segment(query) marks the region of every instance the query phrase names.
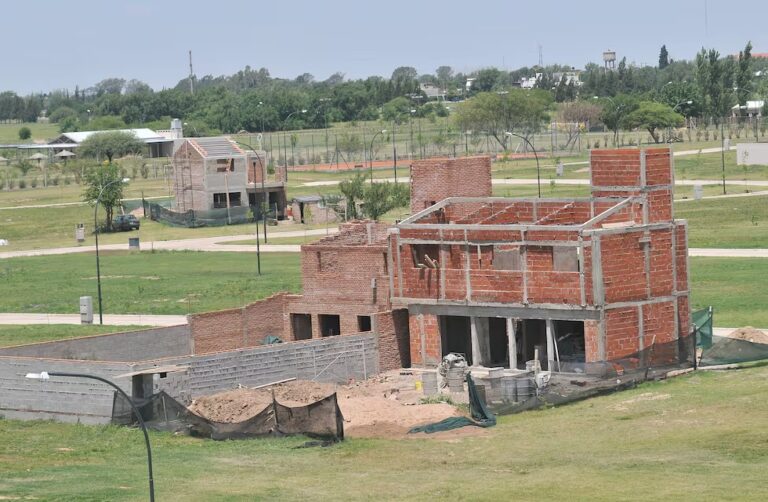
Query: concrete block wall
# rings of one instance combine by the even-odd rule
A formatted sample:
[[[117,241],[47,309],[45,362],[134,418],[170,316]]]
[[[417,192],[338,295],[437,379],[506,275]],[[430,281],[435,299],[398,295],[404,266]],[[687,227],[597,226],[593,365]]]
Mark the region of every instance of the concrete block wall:
[[[13,356],[102,361],[137,361],[192,354],[190,330],[188,325],[171,326],[128,332],[99,335],[10,347],[0,349],[0,356]]]
[[[449,197],[459,196],[476,197],[486,197],[492,194],[490,157],[484,156],[474,157],[431,159],[413,161],[411,168],[411,212],[415,213],[424,209],[433,203]]]
[[[175,364],[189,367],[185,373],[168,373],[166,378],[155,380],[156,390],[163,390],[185,402],[196,397],[244,386],[257,386],[291,378],[339,383],[363,379],[379,373],[379,358],[378,337],[372,333],[332,337],[318,340],[280,344],[230,351],[197,355],[184,358],[174,358],[153,362],[159,365]]]
[[[129,363],[62,360],[7,356],[0,356],[0,416],[10,419],[30,420],[35,419],[53,420],[91,424],[107,424],[111,419],[114,389],[102,383],[92,380],[73,378],[53,377],[48,381],[33,380],[25,378],[26,373],[38,373],[42,371],[55,371],[91,374],[109,379],[131,395],[131,378],[114,378],[133,370]]]

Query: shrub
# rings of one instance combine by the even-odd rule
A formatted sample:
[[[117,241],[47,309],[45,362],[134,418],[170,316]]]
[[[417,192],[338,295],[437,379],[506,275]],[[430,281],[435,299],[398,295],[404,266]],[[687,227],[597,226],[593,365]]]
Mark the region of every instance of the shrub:
[[[36,188],[38,184],[38,179],[35,177],[33,177],[30,183],[31,188]]]
[[[26,187],[26,180],[23,178],[22,177],[19,181],[19,188],[21,189],[25,189]]]
[[[31,138],[31,131],[28,127],[24,126],[19,129],[18,134],[19,138],[22,140],[26,140]]]

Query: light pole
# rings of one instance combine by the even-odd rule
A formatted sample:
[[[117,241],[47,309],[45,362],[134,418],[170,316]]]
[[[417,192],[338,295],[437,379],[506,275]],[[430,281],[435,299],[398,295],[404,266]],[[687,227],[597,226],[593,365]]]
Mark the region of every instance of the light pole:
[[[369,162],[371,178],[371,183],[373,183],[373,144],[375,139],[378,135],[386,133],[387,131],[388,130],[384,129],[383,130],[376,132],[372,138],[370,144],[369,153],[370,151],[370,157]]]
[[[678,107],[682,105],[689,105],[693,104],[693,100],[681,100],[672,107],[672,112],[677,112]],[[669,126],[668,129],[667,133],[668,139],[667,137],[668,142],[671,142],[671,126]],[[686,121],[686,129],[687,127],[687,117],[685,117]]]
[[[94,208],[94,219],[95,241],[96,258],[97,278],[97,286],[99,310],[99,324],[103,326],[102,292],[100,278],[100,267],[99,244],[99,232],[97,220],[97,211],[100,200],[106,188],[116,183],[127,183],[131,180],[128,178],[123,178],[114,180],[102,186],[95,201]]]
[[[538,198],[541,198],[540,170],[539,160],[536,149],[533,145],[526,137],[516,133],[512,132],[505,132],[505,135],[510,136],[518,137],[524,141],[529,145],[533,152],[535,157],[537,169],[537,180]]]
[[[329,147],[329,135],[328,126],[327,107],[326,103],[330,102],[332,98],[319,98],[319,102],[322,103],[323,109],[325,135],[326,157],[326,162],[330,163],[328,156]]]
[[[261,204],[260,210],[263,221],[263,228],[265,244],[267,243],[267,220],[266,215],[268,207],[265,210],[264,205],[268,200],[265,188],[265,180],[267,173],[264,164],[261,159],[260,154],[256,151],[252,145],[238,140],[232,140],[236,143],[246,147],[253,151],[260,165],[262,172],[262,192],[265,202]],[[256,237],[257,259],[257,264],[258,274],[261,275],[260,252],[260,248],[258,222],[259,215],[255,214],[256,226]],[[254,187],[256,182],[256,168],[255,163],[252,165],[254,176]],[[254,196],[254,202],[256,202],[255,198]]]
[[[154,485],[152,461],[151,447],[146,426],[139,410],[133,401],[122,389],[112,382],[104,378],[98,376],[87,374],[60,372],[42,372],[40,373],[27,373],[25,378],[47,381],[51,376],[69,378],[82,378],[96,380],[104,383],[114,388],[131,406],[133,412],[136,416],[144,436],[147,454],[148,475],[149,487],[149,498],[151,502],[155,501],[154,492]]]
[[[283,122],[283,143],[285,159],[284,163],[285,167],[285,176],[287,182],[288,172],[287,147],[286,132],[286,128],[288,121],[291,117],[297,113],[306,113],[307,111],[306,109],[302,109],[290,113]]]

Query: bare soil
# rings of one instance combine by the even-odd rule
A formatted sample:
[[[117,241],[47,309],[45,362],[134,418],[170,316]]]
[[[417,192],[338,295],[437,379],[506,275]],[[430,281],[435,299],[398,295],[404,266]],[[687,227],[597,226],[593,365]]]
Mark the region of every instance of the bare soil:
[[[344,418],[345,437],[385,438],[404,438],[412,427],[431,423],[462,414],[455,406],[446,403],[419,404],[423,394],[414,388],[417,377],[390,372],[367,380],[339,386],[308,381],[293,381],[259,389],[240,388],[195,399],[189,408],[193,412],[210,420],[227,423],[241,422],[259,413],[271,403],[273,393],[279,403],[290,406],[299,406],[314,402],[336,392],[340,409]],[[472,431],[450,431],[431,436],[443,439],[451,439],[488,433],[471,427]]]

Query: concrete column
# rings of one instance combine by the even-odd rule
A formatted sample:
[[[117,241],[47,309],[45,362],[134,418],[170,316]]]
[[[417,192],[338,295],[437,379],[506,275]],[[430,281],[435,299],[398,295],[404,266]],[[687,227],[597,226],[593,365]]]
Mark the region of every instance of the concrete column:
[[[546,335],[547,357],[548,364],[547,368],[550,372],[554,370],[554,362],[555,358],[554,349],[554,333],[553,324],[552,320],[548,319],[546,321]]]
[[[506,318],[506,328],[508,339],[509,364],[511,369],[517,369],[517,351],[516,342],[515,323],[513,318]]]
[[[470,320],[471,347],[472,349],[472,365],[477,366],[481,365],[481,353],[479,339],[478,334],[477,317],[471,317]]]

